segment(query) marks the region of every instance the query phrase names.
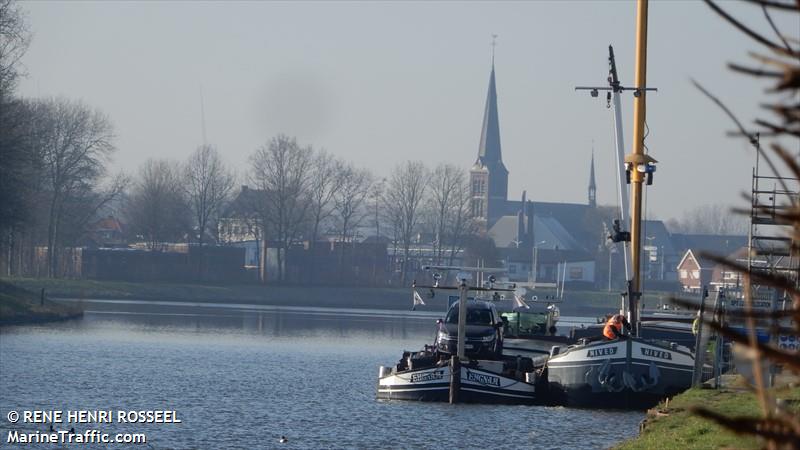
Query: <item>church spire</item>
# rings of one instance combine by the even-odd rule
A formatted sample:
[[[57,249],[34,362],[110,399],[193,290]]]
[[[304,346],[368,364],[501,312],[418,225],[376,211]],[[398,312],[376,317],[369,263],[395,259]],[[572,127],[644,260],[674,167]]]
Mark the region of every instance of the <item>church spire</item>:
[[[588,203],[590,207],[596,207],[596,191],[595,174],[594,151],[593,144],[592,149],[591,160],[589,181],[588,192]]]
[[[495,40],[498,35],[493,35],[492,48],[492,64],[483,121],[479,146],[478,162],[485,166],[489,166],[491,171],[494,165],[503,166],[501,149],[497,100],[494,59]],[[506,171],[504,166],[502,170]]]
[[[496,34],[492,34],[492,45],[491,43],[492,49],[492,66],[494,69],[495,54],[496,42],[496,38],[499,36]]]

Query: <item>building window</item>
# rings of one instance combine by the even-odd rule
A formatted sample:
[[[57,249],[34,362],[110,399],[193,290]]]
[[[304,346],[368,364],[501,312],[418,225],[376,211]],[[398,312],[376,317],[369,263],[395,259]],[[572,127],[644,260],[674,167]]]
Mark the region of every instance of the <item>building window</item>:
[[[700,270],[695,270],[693,271],[692,272],[692,277],[696,279],[699,279],[700,277]]]
[[[682,270],[680,270],[680,278],[684,279],[688,277],[688,271],[684,269]]]
[[[482,217],[484,216],[483,211],[483,203],[482,199],[474,199],[472,202],[472,212],[474,217]]]

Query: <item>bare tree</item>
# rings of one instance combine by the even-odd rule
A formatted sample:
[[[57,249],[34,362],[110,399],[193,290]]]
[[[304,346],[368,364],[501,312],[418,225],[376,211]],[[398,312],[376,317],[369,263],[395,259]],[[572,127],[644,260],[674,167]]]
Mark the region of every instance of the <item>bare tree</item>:
[[[184,186],[196,229],[198,245],[202,246],[206,234],[212,221],[217,219],[223,204],[228,198],[234,186],[234,175],[226,166],[215,148],[208,145],[202,145],[197,148],[183,167],[184,177]]]
[[[350,164],[341,166],[338,175],[338,188],[334,196],[335,216],[341,242],[346,242],[352,238],[355,230],[361,223],[367,213],[366,202],[369,195],[373,176],[366,170],[356,168]]]
[[[0,96],[6,97],[13,89],[17,80],[21,73],[19,62],[29,46],[30,40],[30,35],[23,11],[13,0],[0,0]]]
[[[371,212],[372,218],[372,224],[375,228],[375,235],[376,239],[380,239],[381,235],[380,225],[381,227],[381,211],[383,210],[382,199],[383,201],[386,182],[385,177],[383,179],[373,182],[370,190],[369,197],[372,202],[372,208]]]
[[[128,220],[133,231],[144,240],[148,248],[152,250],[162,250],[164,243],[181,239],[189,229],[189,213],[182,185],[181,173],[179,165],[166,160],[158,160],[150,159],[141,166],[130,197],[127,209]]]
[[[312,248],[316,243],[319,237],[319,231],[321,224],[332,216],[334,209],[334,199],[340,187],[341,178],[339,175],[343,164],[330,154],[322,150],[314,155],[312,174],[309,186],[309,196],[310,202],[309,211],[311,223],[311,230],[310,241]]]
[[[299,237],[308,219],[310,206],[309,191],[313,153],[311,147],[300,147],[294,138],[283,135],[278,135],[260,148],[250,157],[251,168],[250,181],[261,193],[256,209],[263,226],[264,242],[270,237],[279,244],[277,255],[279,280],[285,280],[284,260],[286,251]]]
[[[386,215],[394,227],[403,250],[403,262],[401,268],[401,284],[405,285],[407,274],[410,249],[413,237],[417,227],[428,178],[428,171],[422,163],[409,161],[396,167],[389,181],[385,195]]]
[[[337,179],[338,188],[333,198],[334,210],[333,217],[339,236],[338,269],[341,280],[343,277],[345,248],[351,245],[355,240],[356,231],[364,219],[368,216],[367,201],[372,183],[372,176],[367,170],[355,168],[352,164],[342,164],[339,169]]]
[[[444,250],[446,241],[450,240],[448,236],[457,208],[462,206],[458,204],[459,189],[465,184],[465,175],[463,171],[451,164],[441,164],[436,167],[431,175],[429,187],[429,195],[426,202],[426,208],[429,212],[431,230],[436,236],[434,243],[434,256],[438,265],[442,263]]]
[[[27,127],[31,119],[30,109],[27,103],[14,98],[12,92],[19,74],[19,60],[26,51],[30,38],[21,8],[10,0],[0,0],[0,229],[6,229],[18,222],[25,216],[26,207],[22,193],[27,193],[25,188],[30,186],[33,155],[26,140],[28,133]]]
[[[70,199],[85,197],[95,188],[105,174],[105,164],[109,156],[115,149],[112,143],[113,137],[113,128],[108,118],[103,114],[79,102],[63,99],[50,99],[37,102],[34,109],[33,133],[35,141],[35,146],[43,167],[43,175],[49,195],[48,226],[48,276],[52,277],[56,276],[56,256],[60,242],[62,220],[66,211],[65,207]]]
[[[33,112],[30,103],[2,95],[0,99],[0,230],[9,230],[20,225],[30,218],[31,210],[30,206],[32,194],[35,194],[40,178],[38,172],[39,163],[36,150],[32,148],[30,125],[33,121]]]
[[[40,232],[39,220],[42,215],[40,211],[43,202],[41,185],[40,166],[36,151],[32,148],[30,128],[32,121],[32,113],[29,102],[15,99],[9,95],[0,95],[0,237],[0,251],[2,255],[0,266],[5,265],[4,271],[7,276],[23,270],[23,256],[26,252],[26,248],[30,249]]]
[[[478,227],[471,210],[471,193],[469,181],[466,176],[462,176],[458,182],[454,184],[450,199],[449,217],[446,223],[445,233],[448,237],[449,241],[449,247],[448,264],[453,265],[456,255],[466,247],[468,241],[478,233]]]
[[[32,218],[36,203],[32,198],[38,193],[35,187],[37,180],[35,152],[31,151],[29,139],[30,111],[29,103],[14,98],[13,92],[21,70],[18,62],[27,49],[30,37],[24,15],[20,7],[11,0],[0,0],[0,232],[2,236],[0,243],[7,275],[11,274],[14,261],[14,253],[21,256],[21,241],[25,239],[24,235],[30,233]],[[21,266],[20,260],[16,266]]]
[[[81,238],[86,237],[89,232],[88,226],[90,222],[97,219],[104,210],[113,209],[112,205],[121,199],[130,183],[130,178],[125,174],[121,172],[92,190],[79,193],[82,195],[73,195],[65,200],[64,214],[61,227],[61,242],[68,246],[78,244]]]

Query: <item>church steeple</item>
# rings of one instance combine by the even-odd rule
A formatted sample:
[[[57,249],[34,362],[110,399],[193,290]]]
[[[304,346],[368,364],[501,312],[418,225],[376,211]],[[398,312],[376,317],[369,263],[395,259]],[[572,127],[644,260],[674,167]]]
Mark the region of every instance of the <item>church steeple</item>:
[[[485,220],[487,225],[491,226],[489,222],[503,214],[502,208],[507,199],[508,187],[508,171],[503,163],[502,158],[494,59],[494,48],[496,35],[493,35],[492,50],[492,63],[488,89],[485,106],[477,159],[470,173],[472,187],[473,207],[473,216]]]
[[[593,208],[596,207],[596,189],[595,176],[594,149],[592,148],[590,171],[588,191],[588,205]]]
[[[478,145],[478,158],[470,171],[470,179],[472,186],[472,212],[473,216],[484,221],[484,225],[488,228],[499,217],[504,214],[503,208],[508,197],[508,170],[503,163],[503,155],[500,144],[500,119],[497,112],[497,85],[495,80],[494,59],[495,35],[492,35],[492,70],[489,75],[489,89],[486,95],[486,104],[483,111],[483,123],[481,127],[481,139]]]
[[[486,101],[479,145],[478,160],[481,164],[488,166],[498,164],[502,167],[502,157],[500,137],[495,74],[494,64],[491,70],[488,91]]]

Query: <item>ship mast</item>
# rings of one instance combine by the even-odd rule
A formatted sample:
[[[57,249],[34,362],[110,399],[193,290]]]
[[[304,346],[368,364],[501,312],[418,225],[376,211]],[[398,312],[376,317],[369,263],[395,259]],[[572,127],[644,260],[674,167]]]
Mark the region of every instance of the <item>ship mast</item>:
[[[636,39],[634,108],[633,145],[632,152],[625,157],[627,175],[632,185],[631,194],[631,231],[632,277],[628,289],[629,313],[634,335],[639,336],[639,301],[641,297],[641,260],[642,238],[642,209],[643,183],[652,184],[652,178],[655,167],[656,160],[644,153],[644,136],[646,117],[646,72],[648,0],[637,0]]]

